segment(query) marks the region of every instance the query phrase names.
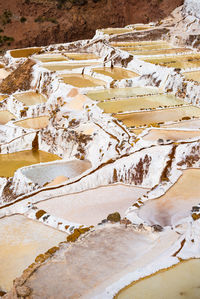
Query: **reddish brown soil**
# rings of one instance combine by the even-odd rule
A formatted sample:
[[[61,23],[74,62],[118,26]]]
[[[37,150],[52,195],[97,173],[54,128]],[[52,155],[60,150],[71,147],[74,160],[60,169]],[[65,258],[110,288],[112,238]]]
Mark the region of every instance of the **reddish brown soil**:
[[[183,4],[183,0],[83,0],[88,3],[81,5],[74,5],[68,0],[62,9],[57,8],[58,0],[10,0],[6,1],[0,1],[0,16],[6,9],[12,12],[11,22],[3,26],[0,18],[0,29],[3,29],[0,35],[14,38],[9,47],[6,43],[0,48],[17,48],[24,47],[45,45],[53,43],[67,42],[82,39],[92,38],[96,29],[110,27],[121,27],[128,24],[139,23],[146,23],[161,19],[168,15],[177,7]],[[34,22],[37,17],[43,17],[44,22]],[[20,21],[21,17],[25,17],[26,21],[23,23]]]

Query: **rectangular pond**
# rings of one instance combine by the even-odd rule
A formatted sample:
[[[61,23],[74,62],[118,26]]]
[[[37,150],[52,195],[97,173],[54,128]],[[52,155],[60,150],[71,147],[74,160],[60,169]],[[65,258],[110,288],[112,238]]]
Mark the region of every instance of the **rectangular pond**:
[[[39,93],[33,92],[24,92],[26,93],[15,94],[14,97],[15,98],[19,101],[26,105],[27,106],[29,106],[39,104],[45,103],[47,100],[45,96]]]
[[[6,110],[2,111],[0,111],[0,125],[3,125],[10,121],[11,119],[15,119],[15,116],[13,114]]]
[[[48,126],[49,122],[49,116],[39,116],[41,117],[29,118],[19,121],[14,122],[15,125],[21,127],[29,129],[34,129],[36,130],[44,128]]]
[[[31,48],[26,48],[11,50],[10,53],[13,58],[19,58],[28,57],[34,54],[39,52],[42,48],[38,47],[33,47]]]
[[[115,80],[120,80],[128,78],[133,78],[139,76],[139,75],[134,72],[127,70],[123,68],[115,67],[111,68],[109,67],[105,67],[103,68],[94,68],[93,70],[94,72],[102,74],[108,76],[112,77]]]
[[[106,82],[87,75],[76,74],[71,73],[73,74],[66,74],[59,76],[61,77],[63,82],[67,84],[69,84],[79,88],[88,87],[105,86],[106,84]]]

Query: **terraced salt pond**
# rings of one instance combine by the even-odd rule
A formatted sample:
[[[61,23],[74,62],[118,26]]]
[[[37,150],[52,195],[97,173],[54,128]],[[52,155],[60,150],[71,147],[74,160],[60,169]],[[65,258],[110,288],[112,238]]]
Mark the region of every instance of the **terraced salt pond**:
[[[176,225],[180,221],[189,216],[190,216],[192,207],[200,203],[199,185],[200,175],[200,169],[189,169],[183,171],[183,175],[179,179],[164,195],[158,198],[151,200],[147,201],[138,211],[139,217],[143,219],[147,223],[151,225],[156,224],[163,226],[172,225]]]
[[[0,157],[0,176],[3,177],[9,177],[13,176],[15,171],[19,168],[30,165],[44,162],[48,162],[62,159],[56,155],[51,154],[43,151],[36,151],[28,150],[26,151],[22,151],[14,153],[6,154],[1,154]]]
[[[143,49],[139,51],[140,50],[134,50],[127,48],[125,49],[127,50],[123,49],[123,50],[127,51],[134,55],[153,55],[170,54],[174,54],[183,53],[191,51],[191,49],[185,48],[177,48],[167,49],[163,49],[149,50]]]
[[[192,55],[180,55],[168,57],[163,56],[161,57],[153,58],[145,57],[141,59],[145,61],[154,64],[158,64],[162,66],[178,68],[184,69],[191,68],[195,68],[200,66],[200,55],[198,54],[194,54]]]
[[[27,57],[34,54],[39,52],[42,48],[38,47],[34,47],[30,48],[25,48],[21,49],[11,50],[10,53],[13,58],[20,58]]]
[[[15,98],[19,101],[21,102],[27,106],[34,105],[38,104],[45,103],[47,100],[45,96],[39,93],[33,92],[27,92],[25,93],[15,94],[14,97]]]
[[[156,41],[147,41],[129,42],[111,42],[110,45],[114,47],[118,47],[121,48],[126,47],[130,47],[134,49],[135,50],[142,50],[144,49],[146,50],[159,49],[157,50],[162,49],[172,48],[174,47],[170,44],[164,41],[160,40]]]
[[[6,110],[2,111],[0,111],[0,125],[3,125],[10,121],[11,119],[15,119],[15,116],[13,114]]]
[[[106,85],[106,82],[102,80],[97,79],[87,75],[75,74],[71,73],[73,74],[65,74],[61,76],[63,82],[79,88],[87,87],[91,87],[102,86]]]
[[[162,92],[162,90],[158,88],[148,87],[130,87],[126,88],[114,88],[102,90],[92,91],[87,93],[87,96],[93,100],[98,101],[103,101],[115,98],[120,99],[118,98],[135,97],[145,95],[150,95],[157,94]]]
[[[78,68],[85,68],[83,67],[98,65],[99,63],[100,62],[91,61],[90,62],[70,63],[43,63],[42,67],[43,67],[51,71],[55,71],[72,70]]]
[[[186,79],[189,80],[200,82],[200,71],[194,71],[192,72],[184,72],[183,74]]]
[[[176,123],[165,125],[161,125],[162,128],[176,128],[185,129],[183,128],[188,129],[200,129],[200,119],[195,119],[193,120],[189,120],[183,121]]]
[[[49,122],[49,116],[39,116],[41,117],[29,118],[19,121],[14,122],[15,125],[21,127],[31,129],[35,129],[35,130],[44,128],[48,126]]]
[[[55,53],[44,53],[46,54],[41,54],[35,55],[31,58],[36,59],[42,62],[46,62],[61,61],[66,61],[68,60],[67,57],[66,58],[63,54]]]
[[[7,95],[0,94],[0,101],[4,100],[7,96]]]
[[[200,259],[193,259],[188,261],[183,262],[167,270],[161,271],[156,274],[141,280],[120,291],[114,298],[117,299],[128,299],[132,298],[137,299],[153,299],[157,298],[168,299],[200,299],[200,285],[199,281],[200,269]]]
[[[138,198],[146,193],[149,190],[142,188],[120,184],[115,184],[117,185],[105,186],[89,190],[79,193],[71,194],[53,198],[49,200],[43,201],[37,204],[37,207],[46,211],[51,214],[55,216],[60,217],[69,221],[79,223],[86,225],[95,225],[102,221],[103,219],[107,218],[108,214],[118,211],[122,217],[124,217],[126,209],[134,203]]]
[[[64,54],[68,59],[73,60],[88,60],[99,59],[99,56],[96,55],[92,53],[64,53]]]
[[[114,115],[117,119],[122,121],[127,127],[136,126],[141,126],[160,123],[165,122],[173,122],[178,121],[186,117],[189,118],[196,117],[200,118],[200,108],[199,108],[192,106],[185,106],[187,107],[170,108],[161,110],[151,111],[141,112],[137,112],[122,114],[114,114]]]
[[[143,140],[148,141],[156,141],[159,139],[176,141],[181,140],[186,140],[194,138],[200,138],[200,130],[196,131],[180,130],[166,129],[162,129],[156,128],[158,129],[151,129],[148,134],[143,137]]]
[[[13,215],[15,216],[5,217],[0,220],[0,263],[1,267],[0,276],[0,289],[7,291],[10,290],[13,284],[13,280],[21,275],[24,269],[34,262],[35,258],[40,254],[45,252],[52,247],[57,245],[60,242],[66,240],[66,234],[62,232],[55,230],[52,228],[41,223],[30,220],[21,215]]]
[[[182,105],[186,103],[182,100],[177,98],[173,95],[167,94],[157,94],[159,95],[146,96],[134,98],[123,99],[113,100],[102,102],[101,102],[97,105],[102,109],[103,109],[105,113],[116,113],[130,111],[140,110],[144,109],[157,108],[167,106],[171,106]]]
[[[93,69],[94,72],[102,74],[108,76],[112,77],[115,80],[121,80],[127,78],[133,78],[139,76],[136,73],[122,68],[114,67],[112,68],[106,67],[102,68],[97,68]]]

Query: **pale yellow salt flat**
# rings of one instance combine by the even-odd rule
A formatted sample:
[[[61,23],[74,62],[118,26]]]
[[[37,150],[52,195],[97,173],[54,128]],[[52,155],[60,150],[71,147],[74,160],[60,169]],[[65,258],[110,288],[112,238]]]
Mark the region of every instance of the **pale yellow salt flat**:
[[[0,67],[0,80],[2,80],[6,78],[10,73],[10,72],[2,68],[2,70]]]
[[[33,58],[42,62],[46,62],[61,61],[66,61],[68,60],[67,57],[64,56],[64,55],[56,53],[46,53],[44,54],[35,55],[31,58]]]
[[[48,183],[46,186],[46,187],[50,187],[53,186],[58,185],[67,181],[69,178],[68,178],[64,176],[60,176],[56,177],[53,181],[52,179],[52,182]]]
[[[162,128],[181,128],[185,129],[183,128],[190,129],[200,129],[200,119],[196,119],[192,120],[187,120],[171,124],[165,125],[161,125]]]
[[[11,119],[15,119],[15,116],[13,114],[6,110],[2,111],[0,111],[0,124],[3,125],[10,121]]]
[[[84,67],[98,65],[99,63],[100,62],[96,62],[90,61],[91,62],[71,63],[43,63],[42,67],[43,67],[51,71],[55,71],[72,70],[78,68],[82,68]]]
[[[100,57],[92,53],[64,53],[64,54],[68,59],[77,60],[88,60],[97,59]]]
[[[199,281],[200,269],[200,259],[194,259],[187,261],[183,262],[167,270],[158,273],[150,277],[148,277],[134,284],[127,287],[114,297],[116,299],[170,299],[200,299],[200,285]]]
[[[143,49],[139,51],[138,50],[136,51],[137,50],[132,51],[131,49],[126,48],[126,52],[127,51],[134,55],[155,55],[170,54],[174,54],[183,53],[191,51],[191,49],[185,48],[180,48],[164,49],[148,50]],[[124,48],[123,50],[125,50]]]
[[[15,122],[14,124],[17,126],[23,127],[24,128],[39,129],[46,128],[44,127],[48,126],[49,122],[49,117],[47,116],[39,116],[41,117],[30,118]]]
[[[192,106],[188,106],[186,107],[170,108],[162,110],[152,111],[140,112],[136,112],[124,114],[117,114],[113,115],[119,120],[122,120],[125,125],[129,127],[132,126],[141,126],[145,125],[156,124],[162,122],[176,121],[180,120],[185,117],[200,117],[200,108],[199,108]]]
[[[24,92],[26,93],[16,94],[14,96],[17,100],[21,102],[27,106],[34,105],[38,104],[45,103],[47,100],[45,96],[39,93],[33,92]]]
[[[118,42],[111,42],[110,45],[116,47],[151,47],[147,49],[149,49],[156,48],[154,47],[161,48],[165,48],[169,46],[170,48],[172,47],[169,43],[162,40],[157,40],[155,41],[144,41],[132,42],[128,41]]]
[[[44,162],[48,162],[62,159],[59,156],[42,151],[36,151],[28,150],[26,151],[22,151],[14,153],[6,154],[1,154],[0,157],[0,176],[3,177],[9,177],[13,176],[15,171],[19,168],[30,165]]]
[[[189,80],[200,82],[200,71],[195,71],[193,72],[187,72],[183,73],[184,77]]]
[[[14,279],[22,274],[23,270],[29,266],[33,262],[38,255],[45,252],[52,247],[57,245],[60,242],[66,240],[66,234],[62,232],[55,230],[52,228],[41,223],[28,219],[21,215],[11,216],[0,219],[0,263],[1,267],[0,276],[0,289],[8,291],[12,286]]]
[[[84,104],[87,102],[88,98],[86,96],[79,94],[74,97],[72,99],[69,103],[67,103],[62,107],[65,107],[69,109],[81,111],[79,110],[83,110]]]
[[[130,186],[119,184],[116,185],[106,186],[93,189],[89,190],[79,193],[71,194],[55,198],[38,203],[37,207],[46,211],[55,216],[63,218],[69,221],[75,222],[87,225],[94,225],[107,217],[109,213],[117,211],[124,217],[125,212],[127,208],[133,204],[137,199],[148,191],[148,189],[141,188],[133,186]]]

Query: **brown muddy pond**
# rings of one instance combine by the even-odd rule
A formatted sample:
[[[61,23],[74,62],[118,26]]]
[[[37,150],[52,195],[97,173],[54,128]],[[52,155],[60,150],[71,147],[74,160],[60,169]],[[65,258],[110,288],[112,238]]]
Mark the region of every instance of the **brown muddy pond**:
[[[9,177],[13,176],[15,171],[19,168],[30,165],[44,162],[48,162],[62,159],[59,156],[42,151],[36,151],[28,150],[26,151],[22,151],[14,153],[6,154],[1,154],[0,157],[0,176],[3,177]]]
[[[200,273],[200,259],[193,259],[181,263],[167,270],[160,271],[156,274],[149,277],[143,279],[121,290],[114,298],[117,299],[181,299],[200,299],[200,283],[199,279]]]

